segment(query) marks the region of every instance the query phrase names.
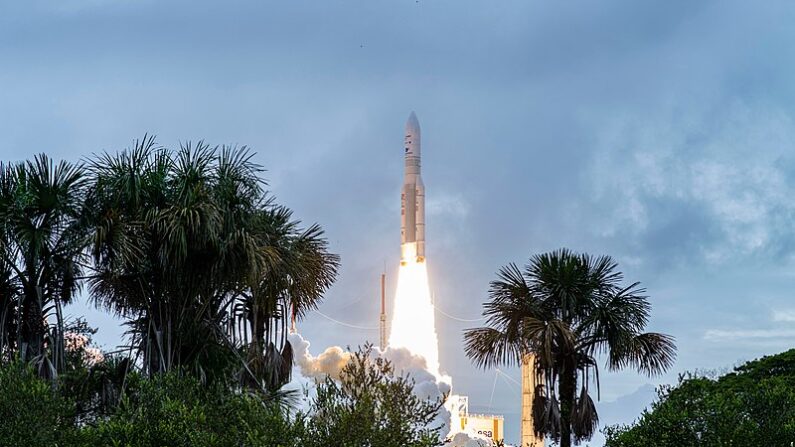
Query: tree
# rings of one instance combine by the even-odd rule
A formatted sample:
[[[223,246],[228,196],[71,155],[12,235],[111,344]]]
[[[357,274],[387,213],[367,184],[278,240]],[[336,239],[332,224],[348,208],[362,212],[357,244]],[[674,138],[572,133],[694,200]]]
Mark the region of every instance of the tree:
[[[786,352],[745,363],[722,377],[707,376],[702,374],[682,374],[676,386],[663,386],[658,389],[658,397],[649,410],[644,410],[636,422],[630,425],[611,426],[604,429],[608,447],[638,447],[652,445],[663,447],[693,447],[705,445],[754,445],[785,446],[795,440],[795,349]]]
[[[286,336],[290,304],[300,315],[315,307],[336,276],[339,257],[328,252],[322,230],[316,224],[303,231],[286,208],[276,205],[264,189],[260,167],[252,162],[252,155],[246,148],[212,147],[202,142],[184,144],[175,153],[157,145],[153,137],[144,137],[131,150],[97,156],[88,165],[92,178],[87,200],[93,226],[92,256],[96,273],[90,280],[91,297],[97,303],[129,321],[132,346],[142,359],[143,369],[151,375],[186,366],[207,379],[229,375],[232,365],[237,365],[242,382],[254,387],[275,390],[288,380],[293,358]]]
[[[37,362],[40,375],[53,376],[64,367],[63,331],[63,306],[71,302],[85,263],[86,231],[83,203],[86,180],[82,166],[62,161],[56,164],[44,154],[24,163],[0,165],[0,307],[0,354],[8,359],[18,355],[21,360]]]
[[[274,206],[258,213],[257,218],[260,225],[258,233],[274,257],[252,288],[239,296],[239,318],[249,325],[246,334],[251,334],[252,341],[244,343],[248,351],[249,364],[257,377],[264,377],[264,384],[271,392],[289,382],[293,361],[292,349],[286,337],[291,318],[301,319],[308,312],[317,308],[324,293],[335,279],[339,265],[339,257],[328,252],[327,244],[321,228],[315,224],[304,230],[299,227],[300,222],[292,220],[292,212],[283,206]]]
[[[309,415],[306,446],[311,447],[331,446],[350,447],[390,447],[395,446],[418,447],[429,447],[439,445],[439,427],[432,426],[443,404],[443,400],[422,399],[413,394],[414,383],[409,377],[397,374],[389,361],[372,355],[372,346],[367,345],[351,355],[350,362],[342,369],[339,382],[329,378],[320,383]]]
[[[132,346],[142,358],[144,370],[151,374],[164,372],[185,365],[210,368],[226,349],[216,314],[221,298],[246,270],[235,264],[242,257],[230,253],[232,246],[223,244],[229,233],[223,232],[224,217],[215,199],[221,173],[215,164],[219,160],[216,151],[201,143],[195,148],[188,144],[175,155],[155,144],[154,137],[145,137],[131,150],[96,157],[88,164],[92,179],[87,201],[92,214],[93,232],[92,250],[95,272],[90,281],[91,296],[95,303],[128,320]],[[252,174],[253,167],[243,163],[239,176]],[[257,261],[259,252],[245,255]]]
[[[605,355],[607,369],[616,370],[631,367],[649,375],[661,373],[671,366],[675,357],[675,348],[672,337],[660,333],[643,332],[648,322],[650,306],[638,282],[622,286],[623,275],[617,269],[617,264],[608,256],[595,257],[563,249],[532,257],[523,272],[514,263],[502,268],[489,290],[489,301],[484,304],[487,326],[465,331],[465,349],[468,357],[481,367],[489,367],[505,364],[517,364],[533,353],[538,384],[533,405],[535,431],[559,441],[563,447],[591,438],[598,423],[598,417],[591,394],[590,383],[599,386],[598,356]]]

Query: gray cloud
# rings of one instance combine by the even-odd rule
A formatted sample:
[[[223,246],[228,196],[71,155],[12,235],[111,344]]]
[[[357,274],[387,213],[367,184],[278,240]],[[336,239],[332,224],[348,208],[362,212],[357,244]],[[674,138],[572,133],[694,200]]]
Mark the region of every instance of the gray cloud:
[[[697,261],[721,263],[736,262],[738,258],[760,256],[788,257],[793,243],[791,223],[795,207],[791,199],[793,192],[791,147],[795,134],[790,117],[782,112],[736,105],[724,111],[715,111],[688,117],[685,125],[678,123],[679,117],[668,116],[653,122],[652,127],[619,125],[617,130],[607,130],[590,175],[595,195],[595,204],[608,210],[597,229],[597,235],[627,238],[638,248],[669,256],[674,252]]]

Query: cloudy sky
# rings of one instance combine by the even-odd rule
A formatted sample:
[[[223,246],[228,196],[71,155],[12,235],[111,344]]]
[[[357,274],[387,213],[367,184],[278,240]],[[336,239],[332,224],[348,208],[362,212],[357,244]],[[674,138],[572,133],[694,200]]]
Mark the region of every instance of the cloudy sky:
[[[461,319],[477,318],[490,281],[501,264],[526,262],[530,255],[560,247],[615,256],[628,279],[645,284],[654,307],[651,329],[675,335],[680,350],[676,366],[667,376],[649,379],[630,372],[603,375],[603,408],[616,420],[629,418],[651,398],[650,385],[675,381],[678,371],[721,368],[789,348],[795,340],[795,226],[795,82],[795,6],[791,2],[701,1],[501,1],[378,0],[255,2],[65,0],[0,2],[0,160],[21,160],[38,151],[75,161],[96,151],[121,149],[148,131],[169,147],[190,140],[247,145],[256,150],[273,194],[306,222],[320,222],[343,261],[342,274],[321,308],[324,314],[362,329],[343,327],[314,313],[300,327],[317,350],[333,344],[354,346],[377,337],[378,277],[385,268],[392,291],[399,257],[399,198],[401,182],[403,124],[414,109],[423,127],[423,167],[427,193],[428,261],[438,307]],[[516,384],[470,365],[461,348],[462,329],[473,325],[438,315],[442,367],[453,376],[455,391],[469,395],[474,411],[506,414],[508,440],[518,437]],[[117,345],[121,328],[87,303],[72,308],[101,328],[98,338],[107,348]],[[518,371],[505,368],[506,375],[518,380]]]

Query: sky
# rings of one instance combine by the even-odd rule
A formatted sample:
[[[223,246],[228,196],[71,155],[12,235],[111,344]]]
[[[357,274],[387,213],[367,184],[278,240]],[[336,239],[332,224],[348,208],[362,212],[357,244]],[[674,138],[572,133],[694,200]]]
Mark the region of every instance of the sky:
[[[386,270],[389,298],[394,289],[399,257],[403,127],[410,111],[416,111],[423,130],[423,172],[427,201],[427,256],[437,308],[460,319],[477,319],[498,268],[510,262],[524,264],[532,255],[561,247],[614,257],[628,280],[643,283],[653,306],[649,329],[676,336],[679,357],[672,371],[652,379],[630,371],[601,374],[605,422],[628,422],[652,399],[654,385],[674,382],[682,371],[727,369],[742,361],[789,349],[795,340],[795,227],[795,114],[795,6],[792,2],[580,0],[575,2],[430,0],[254,1],[0,0],[0,160],[21,160],[40,152],[75,162],[93,153],[123,149],[148,132],[171,148],[189,140],[250,146],[265,169],[270,192],[303,222],[320,222],[342,263],[342,271],[319,311],[353,327],[343,326],[314,313],[298,325],[317,350],[331,345],[352,346],[378,339],[379,275]],[[472,411],[505,414],[508,440],[518,439],[518,398],[516,384],[492,370],[479,370],[463,355],[462,330],[478,325],[437,315],[442,367],[453,377],[455,392],[469,395]],[[101,329],[96,339],[109,349],[120,343],[120,323],[94,309],[85,297],[69,310]],[[503,368],[506,376],[519,380],[516,368]]]

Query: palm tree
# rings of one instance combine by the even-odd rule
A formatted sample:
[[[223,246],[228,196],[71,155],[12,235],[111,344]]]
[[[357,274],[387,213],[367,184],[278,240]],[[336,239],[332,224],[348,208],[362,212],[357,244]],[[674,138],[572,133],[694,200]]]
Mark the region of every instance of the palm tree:
[[[93,179],[86,205],[92,212],[93,231],[92,254],[96,271],[90,282],[92,300],[129,321],[132,347],[141,358],[143,369],[152,375],[178,367],[194,369],[201,377],[227,375],[232,364],[242,365],[244,381],[269,390],[280,386],[293,363],[286,337],[289,304],[300,313],[312,308],[335,278],[338,258],[327,252],[322,232],[316,225],[302,231],[286,208],[275,205],[264,189],[260,167],[251,161],[253,155],[244,148],[211,147],[202,142],[183,145],[176,153],[156,145],[154,137],[144,137],[130,150],[95,157],[88,165]]]
[[[483,306],[487,326],[465,331],[465,349],[468,357],[481,367],[517,364],[534,353],[537,387],[532,410],[536,434],[550,436],[564,447],[591,438],[597,426],[598,418],[589,386],[593,382],[599,390],[598,356],[604,357],[608,370],[618,370],[631,367],[649,375],[659,374],[671,367],[676,356],[673,337],[659,333],[643,332],[648,322],[650,305],[638,282],[622,286],[623,274],[617,270],[617,263],[608,256],[595,257],[563,249],[532,257],[523,271],[514,264],[502,267],[496,280],[491,282],[488,301]]]
[[[0,290],[0,352],[6,356],[17,355],[24,361],[34,361],[42,375],[52,376],[63,368],[63,305],[70,303],[78,287],[78,280],[84,266],[84,250],[86,246],[86,230],[83,203],[85,179],[82,166],[62,161],[56,164],[45,155],[41,154],[24,163],[0,165]]]
[[[263,195],[257,175],[260,169],[249,161],[251,157],[245,149],[212,148],[201,142],[194,146],[188,142],[176,154],[156,145],[154,138],[149,136],[136,142],[133,149],[113,155],[107,154],[97,157],[88,165],[93,178],[88,200],[94,226],[92,252],[96,274],[90,281],[92,297],[97,304],[128,320],[133,346],[142,357],[144,369],[151,374],[167,371],[177,366],[203,368],[229,354],[226,335],[222,325],[228,296],[242,289],[246,279],[253,277],[264,268],[269,252],[260,248],[250,233],[250,217]]]
[[[249,292],[240,295],[239,317],[247,323],[246,335],[251,334],[251,343],[246,342],[250,368],[263,380],[264,386],[272,392],[289,381],[293,362],[292,347],[286,338],[291,318],[301,319],[308,312],[317,308],[324,293],[335,280],[339,266],[339,256],[328,252],[328,244],[319,225],[314,224],[305,229],[300,229],[300,222],[292,219],[292,212],[283,206],[271,205],[266,209],[258,213],[257,217],[260,225],[259,234],[264,244],[275,256],[252,286]]]

